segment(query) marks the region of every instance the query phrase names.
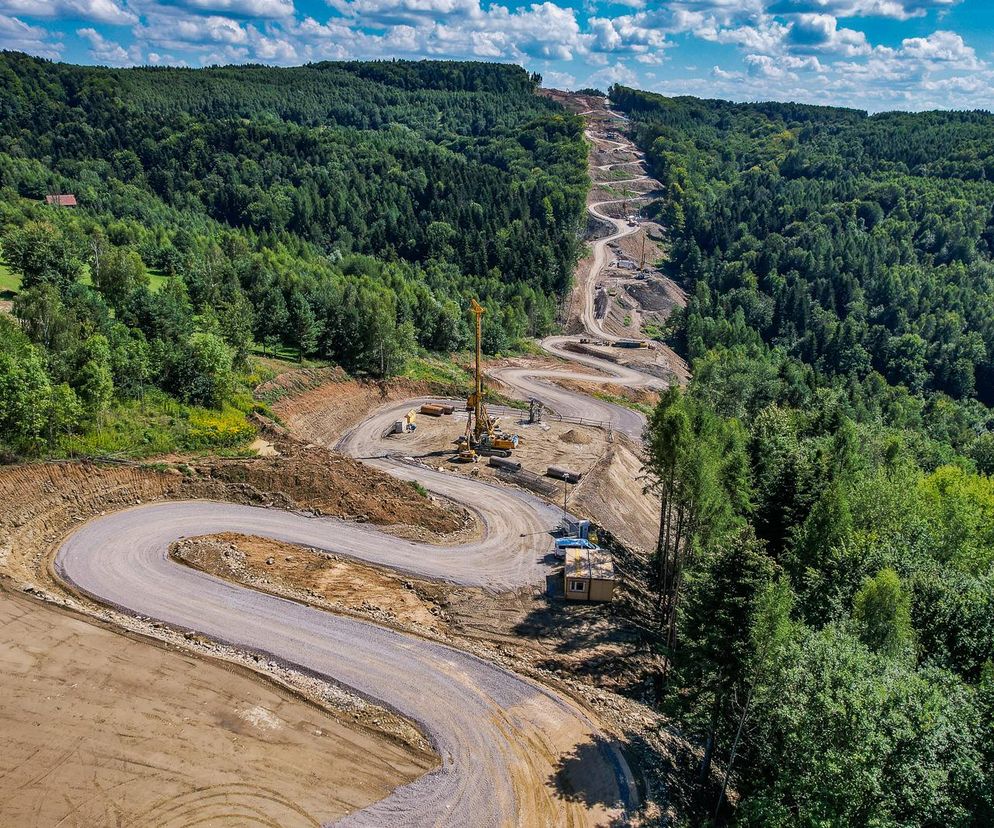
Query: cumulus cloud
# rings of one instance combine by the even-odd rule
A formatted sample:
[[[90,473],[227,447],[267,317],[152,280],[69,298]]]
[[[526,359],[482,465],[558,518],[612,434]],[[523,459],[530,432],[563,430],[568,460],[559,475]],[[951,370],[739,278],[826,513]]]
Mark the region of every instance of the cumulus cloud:
[[[867,17],[871,16],[903,20],[925,16],[929,11],[947,9],[963,1],[961,0],[780,0],[769,9],[771,13],[785,14],[796,13],[826,13],[836,17]]]
[[[269,19],[284,18],[294,15],[295,11],[293,0],[180,0],[178,5],[192,11],[223,14],[229,16],[253,18],[265,18]]]
[[[946,65],[962,69],[980,69],[984,64],[978,58],[973,48],[967,45],[961,36],[952,31],[937,31],[927,37],[908,38],[903,41],[901,49],[894,53],[900,58]],[[882,50],[883,53],[890,50]]]
[[[467,20],[482,18],[485,13],[478,0],[328,0],[328,5],[344,15],[360,21],[367,26],[386,26],[402,24],[414,24],[444,20],[462,19]]]
[[[90,47],[89,52],[91,58],[98,64],[118,66],[134,65],[141,62],[141,52],[138,46],[134,44],[131,48],[126,49],[116,42],[107,39],[93,28],[81,28],[75,33],[88,42]]]
[[[770,20],[754,26],[750,25],[734,28],[703,28],[697,31],[697,36],[718,43],[735,45],[754,52],[772,53],[781,51],[785,39],[790,31],[790,27],[779,22]]]
[[[543,86],[547,88],[554,88],[570,90],[577,87],[577,79],[573,74],[556,71],[547,71],[543,73]]]
[[[0,13],[18,14],[39,19],[78,18],[100,23],[123,25],[136,23],[139,18],[116,0],[0,0]]]
[[[810,51],[831,52],[850,57],[870,54],[871,47],[864,33],[853,29],[839,27],[835,17],[825,14],[806,13],[797,15],[790,28],[786,41],[789,48],[799,51]]]
[[[748,73],[753,76],[771,79],[778,79],[789,78],[796,81],[799,77],[797,71],[802,70],[818,72],[825,71],[817,57],[798,57],[787,55],[780,56],[775,58],[769,55],[749,54],[744,59]]]
[[[323,36],[345,24],[356,36],[354,43],[359,54],[370,56],[391,56],[388,47],[399,47],[399,53],[491,59],[521,60],[527,58],[567,61],[586,50],[586,44],[575,11],[548,1],[514,9],[496,3],[483,9],[478,0],[333,0],[332,5],[342,15],[340,19],[332,18],[324,26],[311,18],[304,22],[304,29],[311,35]]]
[[[594,86],[608,86],[615,83],[631,86],[637,86],[639,81],[638,75],[628,66],[619,61],[612,65],[607,66],[593,73],[589,77],[589,82]]]
[[[52,40],[49,32],[44,28],[30,25],[17,18],[6,15],[0,14],[0,49],[5,49],[21,51],[53,59],[59,58],[62,48],[62,44]]]
[[[141,25],[134,28],[135,39],[149,52],[156,54],[161,64],[163,53],[195,56],[194,63],[208,64],[219,63],[259,62],[280,65],[298,64],[314,58],[294,33],[295,25],[282,26],[273,22],[260,27],[247,21],[221,15],[197,15],[173,9],[162,8],[145,14]],[[345,57],[343,53],[332,57]]]

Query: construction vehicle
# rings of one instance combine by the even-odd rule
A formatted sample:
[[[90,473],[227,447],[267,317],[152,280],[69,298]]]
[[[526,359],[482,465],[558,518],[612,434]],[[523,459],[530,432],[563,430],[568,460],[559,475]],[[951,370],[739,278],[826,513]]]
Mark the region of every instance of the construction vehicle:
[[[471,310],[475,317],[475,378],[474,389],[467,399],[466,409],[469,413],[465,434],[458,440],[458,459],[465,462],[475,462],[478,456],[510,457],[512,452],[518,446],[518,436],[499,429],[499,419],[491,419],[483,400],[482,367],[482,319],[485,309],[474,299],[471,303]]]

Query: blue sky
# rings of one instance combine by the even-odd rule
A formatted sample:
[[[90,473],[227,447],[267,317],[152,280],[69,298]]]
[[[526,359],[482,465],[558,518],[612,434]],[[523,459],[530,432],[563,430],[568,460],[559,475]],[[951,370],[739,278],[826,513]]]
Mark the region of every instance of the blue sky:
[[[869,109],[994,108],[994,2],[990,0],[549,0],[542,2],[467,0],[0,0],[0,47],[72,62],[113,65],[160,64],[198,65],[248,62],[294,65],[316,60],[358,58],[463,58],[520,63],[544,76],[546,85],[566,88],[619,82],[669,94],[689,94],[745,100],[779,99],[854,106]]]

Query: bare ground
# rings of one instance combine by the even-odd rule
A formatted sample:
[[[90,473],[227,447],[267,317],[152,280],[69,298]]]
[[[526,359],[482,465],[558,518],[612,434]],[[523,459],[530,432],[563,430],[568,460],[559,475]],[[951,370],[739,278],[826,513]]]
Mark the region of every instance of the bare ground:
[[[256,390],[257,395],[266,400],[267,394],[275,397],[272,407],[275,414],[297,435],[314,443],[327,446],[333,445],[341,434],[364,419],[370,411],[386,403],[436,393],[429,384],[396,379],[385,382],[359,381],[319,372],[288,372]]]
[[[573,603],[539,588],[496,594],[479,589],[454,587],[395,573],[369,564],[268,539],[228,533],[184,540],[173,546],[173,554],[191,566],[259,589],[460,647],[575,696],[596,711],[601,720],[622,738],[646,774],[647,818],[672,806],[659,784],[665,779],[681,784],[673,768],[693,765],[695,758],[684,741],[669,731],[665,719],[646,705],[652,693],[645,677],[655,665],[654,657],[644,649],[637,629],[627,622],[621,608],[639,597],[628,593],[623,585],[613,605]]]
[[[154,825],[160,828],[206,822],[213,825],[265,824],[287,826],[318,826],[385,796],[393,787],[416,778],[435,764],[431,756],[366,729],[347,726],[319,708],[249,672],[128,637],[21,596],[0,589],[0,726],[5,738],[0,757],[0,807],[5,825]]]
[[[502,426],[519,434],[521,441],[513,456],[527,471],[543,476],[550,465],[565,466],[586,475],[580,487],[570,487],[569,507],[593,518],[624,542],[647,550],[656,543],[650,527],[657,521],[654,513],[646,525],[629,520],[628,516],[649,514],[652,500],[643,495],[637,480],[642,466],[635,447],[617,435],[609,436],[600,429],[555,422],[529,426],[522,418],[504,416]],[[315,443],[334,444],[346,430],[360,421],[385,401],[403,399],[410,393],[403,384],[397,389],[387,386],[385,392],[354,382],[341,382],[336,380],[281,399],[273,407],[295,437]],[[457,439],[465,429],[465,418],[460,413],[442,418],[419,417],[415,434],[393,435],[383,440],[384,451],[415,458],[432,467],[481,478],[512,482],[485,463],[463,464],[451,462]],[[588,393],[608,393],[643,405],[653,405],[659,397],[654,392],[604,384],[589,385],[562,379],[559,384]],[[561,367],[565,362],[544,357],[494,361],[492,367]],[[642,354],[614,349],[591,349],[599,357],[604,351],[619,361],[629,361]],[[557,505],[562,504],[562,483],[549,479],[552,491],[546,498]],[[588,490],[598,493],[587,502],[580,499],[581,493]],[[609,473],[601,476],[604,460],[610,454]],[[288,376],[286,381],[292,386],[296,382]],[[562,439],[571,431],[574,438]]]
[[[113,612],[63,588],[51,575],[50,560],[62,538],[90,517],[145,502],[172,499],[207,498],[290,508],[318,508],[335,515],[329,484],[352,486],[347,511],[354,515],[353,502],[379,503],[394,487],[409,520],[450,520],[452,512],[413,491],[408,485],[344,459],[337,464],[323,449],[299,449],[279,438],[285,455],[267,459],[208,463],[196,469],[128,464],[47,463],[0,468],[0,589],[6,588],[0,610],[2,618],[12,589],[46,599],[12,611],[0,634],[0,720],[24,721],[23,730],[11,728],[13,748],[0,756],[0,780],[18,780],[21,766],[33,770],[16,786],[0,781],[0,805],[3,815],[39,813],[45,816],[14,821],[10,824],[79,824],[170,824],[166,818],[147,820],[151,808],[172,802],[180,813],[218,815],[209,809],[231,804],[232,814],[278,814],[266,824],[319,824],[283,799],[266,797],[266,778],[246,772],[246,786],[225,788],[234,772],[224,759],[232,750],[216,738],[218,720],[170,712],[186,708],[171,701],[187,687],[194,711],[221,710],[222,700],[231,700],[225,721],[237,724],[239,711],[253,710],[264,685],[232,664],[244,665],[285,687],[284,697],[313,700],[314,720],[326,722],[316,729],[351,747],[343,766],[334,750],[307,776],[299,765],[272,771],[275,781],[284,773],[298,776],[301,803],[327,806],[314,817],[319,821],[372,801],[430,765],[428,744],[410,723],[344,691],[282,667],[162,625]],[[278,722],[282,748],[274,751],[274,763],[307,740],[307,733]],[[150,640],[227,663],[212,672],[188,655],[164,652]],[[103,630],[89,634],[93,617],[144,638],[141,644]],[[250,759],[265,769],[267,742],[250,745],[236,732]],[[192,779],[219,779],[217,792],[202,797]],[[317,737],[303,758],[329,751],[324,739]],[[150,742],[134,735],[142,721],[158,741]],[[58,687],[95,688],[90,696],[78,697]],[[74,610],[79,616],[55,615],[52,604]],[[120,818],[104,819],[100,808],[118,808]],[[60,631],[56,618],[73,622],[71,631]],[[42,704],[61,696],[74,704]],[[209,674],[210,684],[199,685],[195,677]],[[261,706],[280,718],[280,710],[267,703]],[[133,711],[120,702],[133,695]],[[79,798],[88,784],[90,801]],[[103,703],[98,697],[100,687],[108,691]],[[126,675],[115,684],[114,671]],[[281,474],[272,464],[285,463]]]

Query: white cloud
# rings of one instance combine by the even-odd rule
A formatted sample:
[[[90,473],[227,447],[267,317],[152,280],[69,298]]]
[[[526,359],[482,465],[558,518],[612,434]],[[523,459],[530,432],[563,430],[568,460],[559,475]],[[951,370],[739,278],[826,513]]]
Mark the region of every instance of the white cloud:
[[[0,49],[16,50],[46,58],[54,59],[58,58],[62,49],[62,43],[51,41],[50,34],[46,29],[28,24],[17,18],[0,14]]]
[[[836,17],[826,14],[805,13],[797,15],[791,24],[786,43],[792,49],[798,51],[815,51],[836,53],[848,57],[867,55],[872,49],[863,32],[847,28],[838,28]]]
[[[723,69],[719,66],[716,65],[712,67],[711,76],[717,79],[727,81],[741,81],[744,77],[742,73],[728,71]]]
[[[637,86],[639,81],[637,74],[629,67],[619,61],[612,65],[608,66],[593,73],[589,76],[588,80],[590,84],[597,87],[608,86],[614,83],[630,86]]]
[[[543,87],[550,88],[566,89],[569,90],[577,87],[577,80],[575,76],[571,74],[557,71],[547,71],[542,73],[543,77]]]
[[[379,24],[386,25],[424,21],[434,21],[444,18],[460,17],[477,19],[483,16],[484,12],[477,0],[327,0],[329,5],[343,14],[363,21],[365,25]]]
[[[548,1],[514,9],[495,4],[483,9],[477,0],[334,0],[334,6],[343,16],[322,24],[311,18],[305,19],[296,30],[314,43],[339,41],[344,37],[352,55],[365,57],[424,56],[468,57],[522,61],[529,58],[567,61],[585,52],[592,36],[582,35],[575,11]]]
[[[750,54],[743,58],[749,74],[753,76],[774,79],[789,78],[793,80],[798,80],[797,71],[802,70],[818,72],[823,72],[824,68],[816,57],[798,57],[787,55],[776,57],[758,54]]]
[[[930,10],[950,8],[963,0],[780,0],[771,7],[770,11],[778,14],[803,13],[824,13],[837,17],[851,17],[870,16],[888,18],[904,21],[913,18],[925,16]]]
[[[79,18],[95,22],[120,25],[137,23],[138,18],[134,13],[126,9],[116,0],[0,0],[0,13],[4,12],[42,19]]]
[[[283,26],[273,22],[260,27],[252,23],[220,15],[199,15],[160,8],[143,15],[143,23],[133,29],[137,41],[149,52],[153,52],[161,58],[163,52],[194,57],[194,62],[203,64],[222,63],[257,62],[279,65],[298,64],[315,58],[313,51],[306,48],[294,24]],[[348,56],[343,52],[325,56],[334,58]]]
[[[941,63],[963,69],[979,69],[984,65],[977,57],[974,49],[966,44],[961,36],[951,31],[937,31],[927,37],[910,38],[902,41],[902,46],[897,55],[904,58],[932,63]]]
[[[136,44],[126,49],[116,42],[108,40],[93,28],[81,28],[75,33],[88,42],[90,46],[89,55],[97,64],[120,66],[133,65],[141,63],[141,50]]]
[[[218,13],[230,16],[249,17],[272,19],[291,17],[295,12],[293,0],[180,0],[179,5],[193,11],[201,12]]]
[[[700,38],[719,43],[736,45],[754,52],[772,53],[781,51],[786,37],[789,31],[789,27],[776,21],[767,21],[760,25],[751,25],[729,28],[712,29],[708,28],[703,28],[696,33]]]

